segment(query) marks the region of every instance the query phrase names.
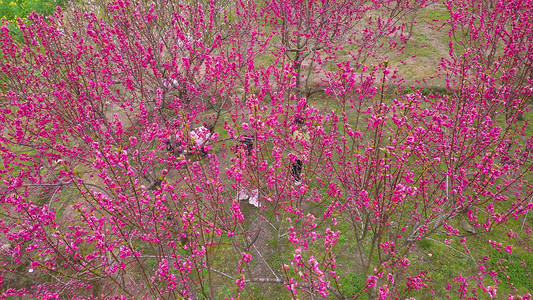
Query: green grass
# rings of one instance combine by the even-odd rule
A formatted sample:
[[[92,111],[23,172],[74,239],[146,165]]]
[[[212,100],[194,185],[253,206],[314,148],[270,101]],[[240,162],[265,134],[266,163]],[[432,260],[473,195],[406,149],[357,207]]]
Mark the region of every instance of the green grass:
[[[257,53],[259,54],[255,54],[255,65],[267,67],[272,66],[275,62],[276,61],[275,58],[270,55],[267,55],[263,53]]]
[[[512,292],[511,286],[517,288],[519,293],[529,292],[533,291],[533,252],[518,252],[509,253],[502,251],[491,250],[489,261],[494,269],[499,269],[498,278],[503,283],[500,287],[504,290],[508,290],[508,292]]]
[[[340,276],[340,282],[342,290],[342,293],[345,297],[350,298],[355,296],[359,294],[364,287],[366,283],[367,276],[362,273],[347,273],[344,275]],[[362,297],[358,299],[368,299],[368,294],[362,294]]]
[[[451,17],[445,5],[443,4],[436,4],[432,6],[431,7],[422,9],[419,14],[420,22],[426,21],[431,22],[429,21],[437,20],[442,21],[447,20]]]
[[[508,228],[516,228],[519,221],[508,221],[505,226],[496,227],[492,232],[484,233],[480,231],[476,236],[468,236],[465,244],[471,252],[467,254],[463,249],[463,245],[456,236],[447,236],[442,233],[431,236],[435,241],[428,239],[418,241],[412,260],[413,266],[428,270],[431,277],[431,283],[436,293],[437,298],[443,299],[451,291],[444,289],[449,282],[452,286],[452,291],[457,289],[456,283],[451,283],[452,279],[459,275],[467,277],[471,285],[478,284],[470,276],[479,273],[478,266],[480,261],[484,255],[488,255],[489,259],[487,263],[482,263],[486,270],[483,281],[486,286],[495,285],[489,275],[491,270],[497,270],[498,278],[502,282],[499,286],[498,295],[514,294],[511,284],[517,289],[520,295],[533,289],[533,284],[531,268],[533,264],[533,253],[520,246],[513,246],[514,252],[497,251],[487,240],[496,240],[504,245],[515,245],[515,239],[506,236]],[[451,220],[450,224],[459,228],[459,218]],[[448,246],[444,244],[444,239],[452,239],[452,244]],[[460,230],[460,234],[465,234],[464,230]],[[484,298],[488,294],[479,294]]]

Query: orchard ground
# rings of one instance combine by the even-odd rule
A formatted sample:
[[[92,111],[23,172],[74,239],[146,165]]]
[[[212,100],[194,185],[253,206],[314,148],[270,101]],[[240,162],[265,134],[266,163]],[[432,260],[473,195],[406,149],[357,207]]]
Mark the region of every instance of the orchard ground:
[[[284,1],[238,2],[69,3],[48,20],[32,15],[17,24],[10,16],[1,32],[2,66],[0,115],[2,160],[1,284],[3,296],[54,298],[203,298],[403,299],[531,297],[533,256],[531,250],[532,130],[529,124],[532,90],[532,1],[365,1],[299,2]],[[214,124],[216,136],[209,156],[187,155],[185,161],[166,153],[164,143],[171,135],[184,140],[205,121]],[[290,173],[297,148],[304,148],[303,185],[295,185]],[[305,119],[311,141],[297,146],[292,138],[295,118]],[[256,136],[253,155],[248,157],[234,149],[241,135],[250,132]],[[259,189],[261,208],[235,200],[239,189]]]

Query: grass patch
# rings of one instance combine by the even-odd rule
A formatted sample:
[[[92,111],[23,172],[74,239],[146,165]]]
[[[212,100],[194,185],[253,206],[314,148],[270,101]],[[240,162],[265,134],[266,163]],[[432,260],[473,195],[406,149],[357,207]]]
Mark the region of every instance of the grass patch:
[[[365,286],[367,277],[362,273],[349,273],[340,277],[340,281],[343,295],[349,298],[353,297],[359,294]],[[368,296],[366,294],[362,294],[360,299],[368,299]]]
[[[420,20],[428,22],[436,20],[441,21],[442,21],[450,19],[450,14],[449,12],[444,4],[436,4],[427,8],[420,10]]]
[[[498,272],[498,279],[500,280],[506,285],[501,288],[512,289],[514,286],[520,293],[531,291],[533,290],[533,253],[521,253],[517,252],[509,253],[502,251],[493,250],[490,255],[489,261],[494,269]]]

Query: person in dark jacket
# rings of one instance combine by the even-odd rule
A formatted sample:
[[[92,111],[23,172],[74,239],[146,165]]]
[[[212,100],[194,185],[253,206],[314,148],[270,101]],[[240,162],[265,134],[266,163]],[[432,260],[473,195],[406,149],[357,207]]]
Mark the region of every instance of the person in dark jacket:
[[[310,145],[310,137],[306,127],[303,119],[297,117],[294,122],[297,128],[293,133],[292,138],[293,148],[293,152],[297,158],[295,160],[292,164],[291,173],[295,185],[301,185],[301,175],[303,167],[303,161],[307,158],[308,149]]]

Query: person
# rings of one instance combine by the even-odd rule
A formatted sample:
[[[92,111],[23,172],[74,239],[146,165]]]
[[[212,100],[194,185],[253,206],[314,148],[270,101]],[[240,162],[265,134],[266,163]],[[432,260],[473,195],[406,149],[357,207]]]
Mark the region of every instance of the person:
[[[178,134],[172,135],[164,141],[165,146],[165,150],[170,154],[181,156],[185,154],[191,154],[195,148],[199,149],[203,155],[207,155],[207,144],[210,140],[213,134],[213,126],[208,124],[204,123],[204,125],[194,129],[189,133],[189,138],[181,139]]]
[[[206,145],[209,140],[210,140],[213,133],[213,126],[208,124],[204,123],[204,125],[200,127],[194,129],[190,132],[190,136],[192,140],[194,143],[194,145],[198,147],[203,155],[207,155],[207,150]]]
[[[174,146],[173,146],[170,138],[166,140],[165,141],[165,148],[167,152],[172,153],[174,152]]]
[[[261,207],[261,203],[260,205],[258,198],[259,200],[259,190],[257,189],[253,189],[251,192],[251,194],[248,200],[249,204],[250,204],[258,208]]]
[[[247,156],[249,156],[253,153],[252,152],[254,145],[254,135],[252,134],[247,134],[249,135],[245,135],[241,138],[240,142],[246,151]]]
[[[303,167],[303,161],[306,157],[307,148],[309,147],[310,138],[306,128],[304,120],[301,118],[297,117],[294,122],[297,127],[294,131],[292,137],[293,146],[294,152],[293,152],[296,156],[296,160],[292,163],[291,174],[293,179],[296,186],[298,186],[302,183],[301,178],[302,171]]]
[[[165,149],[169,154],[178,155],[178,156],[183,152],[179,150],[178,142],[173,140],[173,136],[172,135],[167,139],[165,141]],[[174,138],[175,139],[177,139],[177,137]]]
[[[175,155],[179,160],[184,159],[184,154],[188,154],[187,150],[183,150],[178,141],[178,138],[171,135],[168,139],[166,139],[164,143],[165,145],[165,150],[171,155]],[[175,141],[172,140],[174,139]]]
[[[303,163],[301,159],[297,158],[293,164],[292,163],[292,167],[291,174],[292,174],[295,185],[298,186],[301,184],[301,175],[303,167]]]
[[[248,201],[252,205],[259,208],[261,205],[259,202],[259,188],[253,188],[250,190],[243,186],[237,193],[237,199],[240,201]],[[243,153],[248,157],[252,155],[254,144],[254,140],[255,136],[252,134],[247,134],[242,136],[240,140],[239,139],[240,144],[237,148],[236,155],[242,157]],[[253,176],[253,172],[249,168],[251,167],[246,163],[243,170],[243,176],[250,180],[250,183],[255,182],[257,183]],[[253,184],[251,185],[257,187],[257,184]]]

